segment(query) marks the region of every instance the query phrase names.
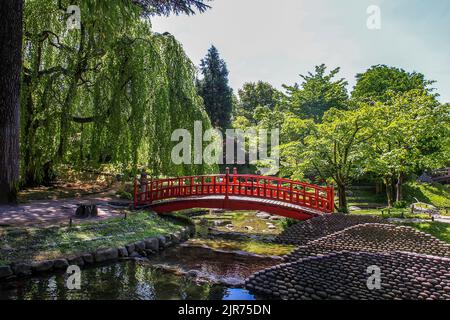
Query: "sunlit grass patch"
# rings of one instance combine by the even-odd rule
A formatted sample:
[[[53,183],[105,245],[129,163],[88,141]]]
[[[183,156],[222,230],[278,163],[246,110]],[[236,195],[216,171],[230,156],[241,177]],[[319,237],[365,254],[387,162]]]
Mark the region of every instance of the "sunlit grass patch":
[[[438,222],[425,222],[423,223],[405,223],[404,225],[410,226],[424,232],[434,236],[437,238],[450,244],[450,224],[446,223]]]
[[[15,250],[0,250],[0,260],[9,261],[22,261],[47,259],[76,254],[94,251],[99,248],[108,247],[119,247],[129,243],[150,237],[177,231],[181,227],[173,223],[148,212],[137,212],[128,215],[127,220],[122,217],[110,219],[105,221],[91,222],[85,222],[73,227],[24,228],[11,228],[2,230],[1,241],[2,245],[6,244]]]

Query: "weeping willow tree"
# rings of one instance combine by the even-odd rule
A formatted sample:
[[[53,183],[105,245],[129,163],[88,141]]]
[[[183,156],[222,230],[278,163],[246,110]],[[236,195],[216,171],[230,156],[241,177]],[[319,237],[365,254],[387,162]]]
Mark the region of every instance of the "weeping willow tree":
[[[81,10],[81,28],[68,30],[66,23],[69,16],[66,12],[66,2],[53,0],[26,0],[24,12],[24,66],[21,99],[21,174],[23,185],[33,185],[53,180],[56,166],[63,164],[77,164],[95,167],[107,163],[125,171],[146,167],[155,175],[174,175],[209,172],[216,168],[205,165],[174,165],[170,158],[172,146],[171,133],[178,128],[193,130],[194,121],[202,121],[205,130],[211,127],[210,121],[204,110],[202,99],[198,96],[195,87],[195,67],[185,54],[180,44],[169,34],[162,35],[152,32],[150,22],[142,17],[142,7],[125,0],[71,0],[70,4],[79,6]]]

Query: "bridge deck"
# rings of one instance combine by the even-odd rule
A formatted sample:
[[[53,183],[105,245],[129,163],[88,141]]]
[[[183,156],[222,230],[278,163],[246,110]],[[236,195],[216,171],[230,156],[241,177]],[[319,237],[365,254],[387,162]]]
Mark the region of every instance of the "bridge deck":
[[[307,207],[281,201],[273,200],[269,199],[259,198],[240,196],[229,196],[227,201],[226,196],[216,195],[211,195],[209,196],[196,196],[163,200],[155,202],[150,206],[156,208],[160,206],[165,206],[165,205],[183,202],[203,202],[207,201],[212,203],[217,202],[217,208],[222,208],[223,201],[233,202],[245,202],[267,206],[278,207],[300,212],[315,216],[324,215],[324,212]]]
[[[332,186],[321,186],[282,178],[257,175],[237,174],[237,169],[230,175],[228,167],[225,174],[198,176],[180,177],[148,180],[143,174],[141,181],[135,180],[134,193],[134,207],[144,206],[152,208],[155,212],[162,213],[173,211],[179,211],[191,208],[218,208],[235,211],[251,210],[262,211],[295,219],[304,220],[320,215],[334,213],[334,190]]]

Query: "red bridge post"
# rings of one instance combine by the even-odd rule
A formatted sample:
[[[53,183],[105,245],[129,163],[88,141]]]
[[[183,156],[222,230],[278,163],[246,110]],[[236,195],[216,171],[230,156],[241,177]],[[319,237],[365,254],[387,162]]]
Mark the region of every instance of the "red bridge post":
[[[230,170],[227,166],[226,170],[225,181],[225,200],[228,200],[229,196],[228,197],[229,190],[228,192],[229,186],[229,172]]]
[[[334,213],[334,187],[331,185],[330,184],[327,188],[327,194],[330,210],[331,213]]]

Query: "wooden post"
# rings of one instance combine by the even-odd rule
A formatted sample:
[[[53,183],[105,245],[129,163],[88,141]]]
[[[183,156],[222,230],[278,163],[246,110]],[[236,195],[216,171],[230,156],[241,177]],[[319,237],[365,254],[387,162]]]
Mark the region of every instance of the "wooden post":
[[[150,180],[150,184],[149,199],[149,200],[150,205],[153,201],[153,175]]]
[[[293,184],[294,183],[290,182],[290,203],[293,203]]]
[[[334,188],[331,184],[330,186],[329,184],[327,192],[330,209],[330,212],[333,213],[334,211]]]
[[[237,182],[237,169],[235,166],[233,169],[233,179],[232,194],[236,194],[235,193]]]
[[[266,198],[267,196],[267,179],[264,178],[264,193],[263,197]]]
[[[228,192],[229,186],[229,172],[230,170],[227,166],[226,170],[225,183],[225,200],[228,200],[229,196],[228,197],[229,190]]]

